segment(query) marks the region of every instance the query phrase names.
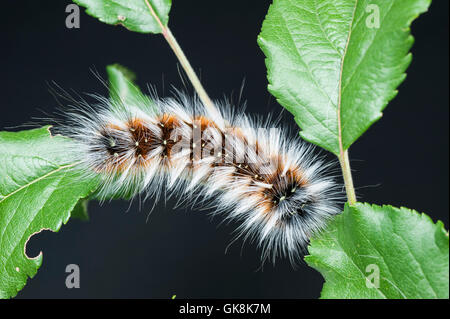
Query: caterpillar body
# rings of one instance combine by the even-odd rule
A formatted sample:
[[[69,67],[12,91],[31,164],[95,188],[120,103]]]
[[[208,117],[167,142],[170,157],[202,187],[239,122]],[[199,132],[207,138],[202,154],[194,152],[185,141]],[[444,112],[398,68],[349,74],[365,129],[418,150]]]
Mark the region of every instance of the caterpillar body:
[[[240,224],[237,229],[238,237],[255,240],[262,249],[262,260],[270,258],[274,261],[277,255],[287,256],[293,263],[304,250],[310,237],[323,229],[329,219],[340,211],[339,202],[342,196],[340,188],[329,173],[330,165],[313,154],[313,148],[297,137],[290,138],[285,130],[273,128],[270,120],[262,121],[233,111],[228,103],[217,103],[217,109],[206,108],[199,100],[180,93],[176,98],[141,97],[121,102],[97,96],[98,102],[95,106],[86,105],[80,110],[69,112],[66,124],[59,128],[62,134],[73,138],[76,146],[76,156],[84,172],[102,176],[98,196],[103,199],[113,196],[126,197],[141,193],[158,199],[163,192],[165,196],[177,195],[182,201],[206,203],[207,199],[214,208],[213,213],[224,215],[225,219],[238,220]]]

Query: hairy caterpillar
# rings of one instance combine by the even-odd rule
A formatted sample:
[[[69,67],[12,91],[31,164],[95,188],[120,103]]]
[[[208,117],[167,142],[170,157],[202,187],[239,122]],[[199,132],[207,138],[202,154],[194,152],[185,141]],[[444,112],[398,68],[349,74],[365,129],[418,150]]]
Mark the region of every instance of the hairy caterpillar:
[[[221,213],[228,219],[234,219],[242,222],[237,230],[241,237],[256,240],[261,247],[263,260],[280,255],[287,256],[293,263],[304,249],[310,237],[325,227],[327,220],[340,211],[338,204],[342,195],[339,187],[329,173],[329,165],[312,153],[312,147],[297,138],[289,138],[285,131],[271,127],[270,120],[264,121],[253,119],[243,114],[233,113],[231,106],[224,103],[214,110],[208,109],[198,100],[179,93],[177,98],[162,98],[142,96],[131,101],[115,101],[97,96],[98,103],[93,106],[87,105],[68,114],[66,123],[58,128],[62,134],[73,138],[76,143],[76,155],[85,174],[100,174],[102,182],[97,194],[102,200],[114,196],[128,197],[143,192],[157,199],[164,192],[169,196],[176,194],[182,201],[203,203],[208,199],[213,199],[214,213]]]

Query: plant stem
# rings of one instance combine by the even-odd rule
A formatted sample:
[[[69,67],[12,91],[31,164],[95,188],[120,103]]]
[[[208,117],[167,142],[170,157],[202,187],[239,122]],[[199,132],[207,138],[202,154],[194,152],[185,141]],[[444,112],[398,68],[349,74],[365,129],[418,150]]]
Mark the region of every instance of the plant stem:
[[[356,197],[353,182],[350,165],[348,153],[348,149],[340,153],[339,159],[343,176],[346,191],[349,204],[352,205],[356,203]]]
[[[185,55],[175,38],[168,27],[165,28],[166,31],[163,34],[169,45],[177,57],[179,61],[191,82],[199,97],[205,106],[206,107],[212,110],[216,110],[214,104],[206,92],[196,74]]]
[[[212,101],[209,97],[196,74],[185,55],[175,38],[168,27],[169,26],[163,25],[153,8],[147,0],[145,2],[150,11],[152,15],[158,23],[162,31],[164,37],[175,54],[187,75],[199,97],[202,102],[207,109],[214,114],[218,112]]]

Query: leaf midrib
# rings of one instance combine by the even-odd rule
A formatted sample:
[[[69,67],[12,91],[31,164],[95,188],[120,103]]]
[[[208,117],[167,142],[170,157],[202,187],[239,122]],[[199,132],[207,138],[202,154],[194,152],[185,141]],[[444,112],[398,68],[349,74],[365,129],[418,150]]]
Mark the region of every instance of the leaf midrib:
[[[375,40],[379,35],[380,33],[378,28],[375,32],[377,32],[376,33],[368,47],[364,52],[363,56],[362,57],[356,66],[355,66],[353,71],[349,77],[348,76],[347,82],[343,88],[342,87],[342,92],[344,92],[347,87],[352,81],[353,77],[357,72],[359,67],[367,57],[367,53],[372,46],[375,42]],[[391,4],[389,8],[383,18],[380,22],[380,26],[381,24],[382,26],[384,21],[391,11],[392,8],[395,2],[395,0],[391,0]],[[351,117],[348,117],[345,123],[342,123],[342,129],[345,127]],[[359,23],[363,18],[365,16],[362,16],[362,17],[355,25]],[[357,3],[358,0],[356,0]]]
[[[341,109],[342,103],[342,78],[345,59],[347,52],[352,33],[353,25],[355,17],[356,9],[358,5],[358,0],[355,0],[351,21],[349,27],[348,35],[342,58],[339,75],[338,90],[338,100],[337,109],[338,131],[338,139],[340,158],[344,159],[344,153],[342,135]]]
[[[281,15],[283,21],[286,28],[289,32],[288,33],[293,46],[296,49],[297,55],[304,65],[310,78],[314,83],[316,87],[335,109],[337,109],[336,104],[332,101],[331,97],[327,94],[319,84],[316,78],[312,73],[309,67],[308,62],[307,64],[296,45],[291,32],[285,16]],[[327,130],[334,135],[338,136],[331,128],[324,124],[321,120],[317,118],[317,116],[306,107],[303,108],[316,120],[317,124],[318,123]],[[296,99],[295,93],[291,95]],[[334,44],[330,42],[332,46]]]
[[[18,188],[12,192],[1,198],[0,203],[0,204],[8,198],[13,195],[25,188],[26,188],[39,181],[45,178],[66,168],[72,167],[78,164],[78,161],[77,163],[73,163],[64,165],[59,167],[56,169],[49,172],[48,173],[37,178]]]

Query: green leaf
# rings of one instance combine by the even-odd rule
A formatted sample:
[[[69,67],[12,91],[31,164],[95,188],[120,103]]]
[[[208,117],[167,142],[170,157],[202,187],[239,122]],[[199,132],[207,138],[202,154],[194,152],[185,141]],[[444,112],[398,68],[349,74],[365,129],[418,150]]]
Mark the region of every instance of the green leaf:
[[[83,221],[87,221],[89,220],[88,207],[89,200],[87,198],[83,198],[78,202],[74,208],[71,213],[71,217],[79,219]]]
[[[125,67],[119,64],[114,64],[112,65],[108,65],[106,69],[107,71],[109,83],[110,98],[120,103],[133,103],[140,100],[143,95],[138,86],[134,82],[136,79],[136,75],[132,71]]]
[[[51,136],[48,127],[18,132],[0,132],[0,298],[14,297],[25,285],[28,277],[33,277],[42,263],[42,253],[34,258],[28,258],[25,254],[25,246],[31,236],[43,230],[58,231],[62,224],[67,222],[75,206],[80,199],[89,195],[97,187],[97,180],[81,178],[81,173],[76,169],[72,154],[75,149],[70,139],[60,136]]]
[[[74,0],[74,2],[86,8],[87,13],[105,23],[115,25],[122,25],[131,31],[143,33],[162,33],[161,24],[165,27],[167,25],[169,17],[168,16],[171,6],[171,0]]]
[[[325,282],[320,298],[449,298],[449,240],[448,233],[440,220],[435,225],[428,216],[405,208],[397,208],[390,206],[380,206],[358,203],[353,206],[347,205],[343,213],[334,220],[326,231],[312,240],[308,249],[310,255],[305,257],[306,262],[325,276]],[[376,275],[376,267],[379,271],[379,284],[376,288],[376,282],[370,275]]]
[[[135,74],[130,70],[119,64],[107,65],[107,71],[109,83],[109,88],[110,98],[112,102],[112,107],[119,108],[123,107],[124,104],[136,106],[134,107],[145,109],[153,104],[149,97],[143,94],[138,86],[134,82],[136,78]]]
[[[339,139],[342,135],[342,147],[345,151],[376,121],[382,116],[381,112],[387,104],[397,93],[396,88],[405,78],[405,71],[411,61],[410,49],[413,43],[409,27],[412,21],[421,13],[427,10],[431,0],[340,0],[330,1],[306,0],[302,1],[282,0],[274,0],[264,21],[258,42],[266,56],[266,64],[268,72],[269,90],[277,99],[279,103],[293,114],[297,123],[301,128],[301,137],[338,155],[340,151]],[[379,11],[379,21],[375,14]]]

